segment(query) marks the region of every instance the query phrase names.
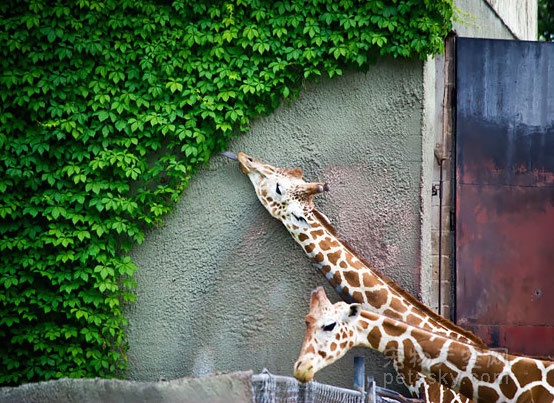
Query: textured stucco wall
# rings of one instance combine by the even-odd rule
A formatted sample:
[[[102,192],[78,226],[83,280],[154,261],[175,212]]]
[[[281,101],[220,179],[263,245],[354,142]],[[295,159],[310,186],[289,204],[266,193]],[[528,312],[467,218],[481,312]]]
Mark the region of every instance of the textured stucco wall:
[[[138,286],[136,303],[128,307],[130,358],[129,378],[139,380],[202,375],[219,371],[253,370],[259,373],[265,366],[273,373],[290,375],[304,336],[304,317],[307,312],[310,291],[327,280],[316,270],[282,225],[268,214],[258,201],[248,178],[241,174],[236,163],[220,157],[213,157],[210,166],[196,176],[172,215],[166,218],[164,226],[148,234],[145,242],[131,253],[139,269],[136,278]],[[342,236],[364,257],[408,290],[417,295],[420,263],[420,192],[423,96],[423,63],[417,61],[387,60],[374,65],[367,74],[347,73],[344,77],[308,85],[297,101],[282,107],[271,116],[254,123],[250,133],[239,138],[229,147],[233,152],[243,151],[278,166],[302,167],[308,180],[329,181],[332,191],[316,198],[317,207],[329,217]],[[351,386],[353,352],[315,377],[320,381],[346,387]],[[356,352],[366,354],[369,370],[380,385],[394,376],[394,371],[379,355],[359,348]],[[337,299],[331,288],[326,286],[330,298]]]

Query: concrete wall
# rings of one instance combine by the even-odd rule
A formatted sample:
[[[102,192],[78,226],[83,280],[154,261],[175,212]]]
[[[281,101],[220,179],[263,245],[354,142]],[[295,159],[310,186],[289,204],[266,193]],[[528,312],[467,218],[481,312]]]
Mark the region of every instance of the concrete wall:
[[[488,2],[499,18],[503,20],[506,25],[517,39],[524,40],[537,40],[537,0],[488,0]]]
[[[22,385],[18,387],[0,387],[0,403],[97,403],[101,402],[118,403],[168,403],[172,402],[185,403],[251,403],[253,399],[252,373],[249,371],[206,377],[198,379],[184,378],[167,381],[153,382],[138,382],[109,379],[62,379]]]
[[[457,35],[465,37],[472,37],[505,39],[536,40],[537,36],[537,0],[454,0],[455,8],[454,29]]]
[[[145,242],[133,251],[132,256],[139,268],[136,277],[138,283],[137,300],[126,312],[129,319],[130,365],[129,378],[139,380],[154,380],[160,377],[171,378],[224,371],[253,369],[257,373],[265,367],[274,373],[290,376],[304,337],[304,317],[307,312],[310,290],[327,282],[314,268],[281,223],[270,217],[258,201],[248,178],[239,172],[237,163],[215,156],[210,165],[196,176],[172,215],[166,218],[164,226],[148,234]],[[423,65],[420,61],[386,60],[371,68],[367,74],[347,73],[344,77],[308,85],[296,102],[282,107],[269,117],[255,122],[250,133],[239,138],[229,147],[233,151],[243,151],[278,166],[303,168],[307,179],[330,182],[331,191],[315,200],[318,208],[328,216],[344,238],[364,257],[412,293],[418,293],[420,258],[420,220],[421,128],[423,105]],[[316,377],[319,381],[341,386],[351,386],[353,353]],[[360,350],[370,357],[369,362],[377,382],[383,385],[383,361],[379,355]],[[390,365],[386,369],[392,378],[395,374]],[[333,289],[327,287],[328,295],[335,297]]]

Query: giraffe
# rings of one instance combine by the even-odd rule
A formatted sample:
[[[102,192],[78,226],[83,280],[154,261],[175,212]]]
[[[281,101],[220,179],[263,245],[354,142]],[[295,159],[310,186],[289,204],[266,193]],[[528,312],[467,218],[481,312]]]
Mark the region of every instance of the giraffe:
[[[313,196],[329,190],[329,185],[323,182],[307,183],[302,179],[303,173],[300,168],[276,168],[243,153],[234,154],[224,153],[227,157],[237,159],[241,171],[248,176],[261,203],[273,217],[281,221],[294,239],[345,301],[363,303],[377,312],[467,343],[485,346],[481,340],[471,333],[440,316],[388,278],[374,270],[372,266],[357,257],[353,251],[339,239],[328,218],[314,207]],[[430,401],[468,401],[434,384],[429,384],[420,376],[414,376],[410,369],[403,377],[411,393],[424,395]]]
[[[377,313],[362,309],[362,305],[357,303],[349,304],[341,301],[332,305],[321,286],[311,293],[310,309],[306,319],[306,334],[299,358],[294,366],[294,374],[297,379],[303,382],[311,380],[316,372],[341,358],[350,349],[355,346],[365,346],[383,353],[394,361],[399,368],[405,365],[414,367],[420,372],[478,402],[554,402],[554,362],[501,353],[453,339],[438,334]]]

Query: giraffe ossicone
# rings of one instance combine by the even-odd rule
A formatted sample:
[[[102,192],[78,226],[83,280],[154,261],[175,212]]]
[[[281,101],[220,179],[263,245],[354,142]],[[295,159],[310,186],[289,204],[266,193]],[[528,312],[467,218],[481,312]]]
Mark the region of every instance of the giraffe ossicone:
[[[297,379],[304,382],[311,380],[316,372],[338,360],[345,355],[347,351],[356,346],[365,346],[381,352],[393,360],[397,368],[410,367],[425,375],[432,380],[461,393],[468,398],[480,402],[554,402],[554,362],[547,361],[505,354],[455,340],[380,314],[363,309],[362,305],[339,302],[333,304],[328,300],[323,288],[319,287],[311,293],[310,310],[306,318],[306,334],[299,357],[294,366],[294,374]]]

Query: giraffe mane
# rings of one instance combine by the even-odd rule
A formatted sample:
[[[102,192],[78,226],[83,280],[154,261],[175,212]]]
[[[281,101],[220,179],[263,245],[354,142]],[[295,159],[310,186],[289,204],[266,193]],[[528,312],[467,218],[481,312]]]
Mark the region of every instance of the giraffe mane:
[[[483,347],[487,347],[483,340],[472,332],[439,315],[426,305],[410,293],[406,291],[393,280],[383,273],[362,257],[344,240],[339,236],[336,230],[325,215],[314,208],[312,212],[317,220],[322,224],[324,228],[330,232],[349,251],[353,254],[367,267],[376,272],[385,283],[401,295],[410,303],[418,308],[425,314],[431,317],[440,324],[462,335],[470,340],[478,346]]]
[[[338,234],[336,230],[332,225],[327,217],[322,213],[316,209],[314,207],[311,212],[313,213],[317,221],[322,224],[325,229],[338,239],[339,238]],[[343,242],[340,238],[339,241]]]

